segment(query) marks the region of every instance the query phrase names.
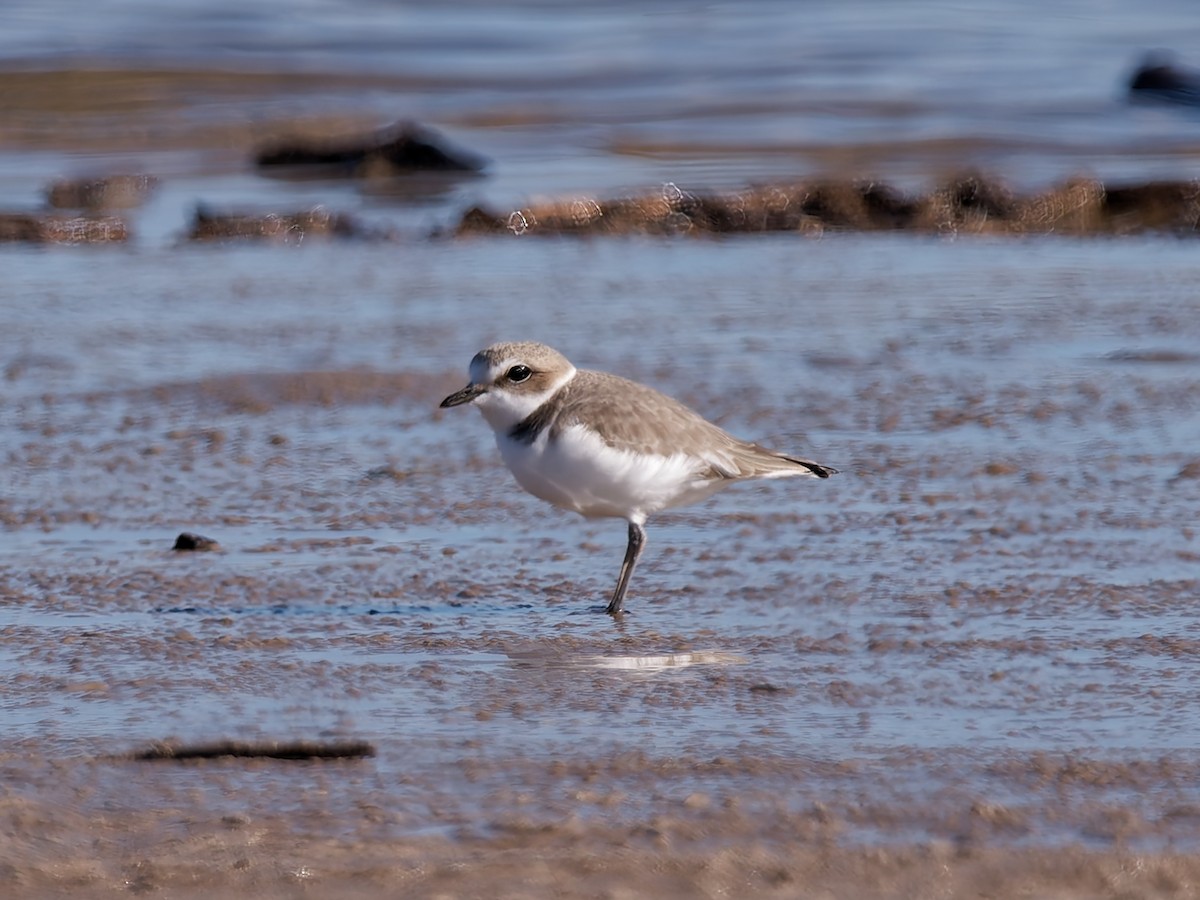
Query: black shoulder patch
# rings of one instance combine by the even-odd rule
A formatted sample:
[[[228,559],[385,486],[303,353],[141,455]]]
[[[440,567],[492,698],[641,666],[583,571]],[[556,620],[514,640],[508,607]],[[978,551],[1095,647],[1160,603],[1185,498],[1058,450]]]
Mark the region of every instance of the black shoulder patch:
[[[509,437],[515,441],[528,445],[533,444],[542,432],[551,425],[555,417],[555,411],[551,403],[546,402],[540,406],[524,419],[512,427],[509,432]]]

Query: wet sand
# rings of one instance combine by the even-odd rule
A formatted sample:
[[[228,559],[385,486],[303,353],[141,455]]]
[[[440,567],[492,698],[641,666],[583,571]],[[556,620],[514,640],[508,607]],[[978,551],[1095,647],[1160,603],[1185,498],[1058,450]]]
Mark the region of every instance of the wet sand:
[[[4,543],[0,556],[0,715],[0,862],[12,896],[296,896],[908,896],[1189,897],[1200,874],[1200,758],[1195,749],[1197,406],[1195,263],[1183,241],[972,242],[850,236],[806,241],[451,242],[422,245],[144,251],[134,258],[11,255],[10,281],[30,299],[3,338]],[[678,395],[735,432],[817,457],[843,470],[827,483],[749,487],[656,520],[621,623],[595,612],[615,580],[625,529],[552,511],[513,487],[478,416],[436,410],[480,344],[526,334],[554,342],[582,364],[610,368]],[[358,760],[129,760],[126,755],[166,741],[368,741],[376,756]],[[217,552],[173,552],[182,530],[218,540]]]
[[[920,846],[847,849],[830,842],[803,840],[812,829],[808,822],[777,822],[793,836],[783,843],[763,838],[734,811],[665,813],[646,826],[615,826],[572,818],[540,824],[521,819],[502,823],[494,837],[379,839],[370,824],[334,838],[312,832],[323,824],[319,815],[303,819],[235,813],[210,818],[194,814],[195,802],[189,799],[176,808],[130,817],[110,814],[88,828],[92,849],[88,854],[64,854],[61,849],[31,851],[26,858],[53,857],[55,861],[5,872],[11,896],[105,896],[123,894],[182,897],[293,897],[306,894],[351,898],[387,895],[442,897],[718,897],[854,897],[871,898],[953,896],[1091,898],[1189,897],[1199,873],[1194,855],[1097,852],[1081,848],[1013,850],[934,842]],[[54,839],[68,839],[82,828],[70,813],[24,808],[22,814],[40,819]],[[387,817],[369,803],[359,814],[365,819]]]

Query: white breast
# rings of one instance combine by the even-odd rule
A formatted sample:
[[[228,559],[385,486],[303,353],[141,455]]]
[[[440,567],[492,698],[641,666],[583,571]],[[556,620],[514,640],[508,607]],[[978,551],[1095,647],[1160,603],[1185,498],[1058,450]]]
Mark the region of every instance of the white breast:
[[[641,522],[648,516],[662,509],[700,500],[722,487],[724,482],[707,480],[702,474],[707,468],[701,461],[681,453],[665,456],[613,449],[583,425],[575,424],[564,429],[551,441],[548,429],[531,444],[515,441],[498,432],[497,443],[503,459],[520,485],[530,493],[557,506],[591,517],[619,517]]]

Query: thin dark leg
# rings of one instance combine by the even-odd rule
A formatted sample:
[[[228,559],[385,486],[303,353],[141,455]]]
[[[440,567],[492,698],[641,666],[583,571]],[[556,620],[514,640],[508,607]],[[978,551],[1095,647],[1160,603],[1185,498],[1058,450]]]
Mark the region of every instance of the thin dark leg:
[[[615,615],[620,614],[630,578],[644,548],[646,540],[645,531],[641,525],[631,521],[629,524],[627,549],[621,569],[617,586],[606,609],[607,614]]]

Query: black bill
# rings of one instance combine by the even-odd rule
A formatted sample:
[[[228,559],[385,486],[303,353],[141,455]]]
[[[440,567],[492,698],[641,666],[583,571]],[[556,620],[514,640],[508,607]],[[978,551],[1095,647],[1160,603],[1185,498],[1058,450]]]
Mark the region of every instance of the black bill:
[[[440,408],[447,408],[471,402],[483,393],[484,389],[480,385],[470,384],[462,389],[446,397],[440,404]]]

